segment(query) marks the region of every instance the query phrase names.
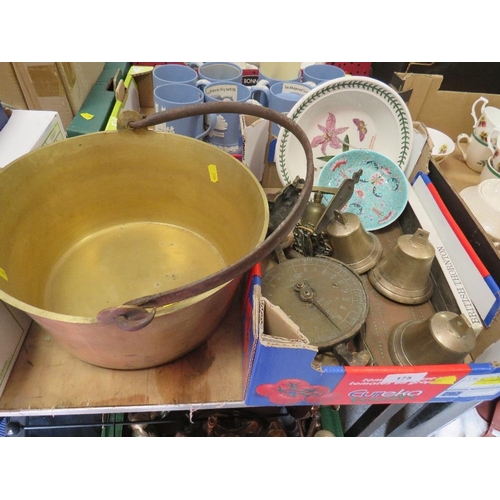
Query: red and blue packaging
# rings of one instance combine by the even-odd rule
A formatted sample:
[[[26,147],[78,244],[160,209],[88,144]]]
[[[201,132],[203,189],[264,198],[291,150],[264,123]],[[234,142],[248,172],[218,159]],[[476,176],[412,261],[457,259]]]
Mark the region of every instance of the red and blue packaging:
[[[274,406],[369,404],[399,404],[433,402],[451,402],[492,400],[500,395],[500,367],[488,363],[444,365],[397,366],[347,366],[323,365],[317,361],[318,349],[313,346],[284,312],[261,295],[261,268],[258,263],[248,274],[244,300],[244,310],[243,375],[245,404],[249,406]]]

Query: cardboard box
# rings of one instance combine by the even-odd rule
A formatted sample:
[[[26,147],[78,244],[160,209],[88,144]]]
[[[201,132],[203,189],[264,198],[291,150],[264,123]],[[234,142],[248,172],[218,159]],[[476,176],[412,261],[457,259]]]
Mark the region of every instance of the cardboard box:
[[[21,156],[39,147],[64,139],[66,136],[62,122],[57,112],[51,111],[23,110],[13,110],[12,114],[7,123],[0,132],[0,168],[4,167]]]
[[[367,404],[396,404],[434,402],[457,402],[491,400],[500,397],[500,321],[496,316],[488,328],[484,328],[478,315],[470,311],[469,320],[480,323],[480,328],[476,328],[477,346],[464,363],[452,365],[394,366],[388,358],[384,342],[374,342],[375,335],[368,337],[368,330],[377,331],[377,335],[385,335],[398,310],[397,306],[383,314],[383,319],[373,315],[371,309],[365,342],[373,342],[370,350],[374,355],[377,366],[324,366],[317,362],[317,350],[302,339],[300,330],[261,295],[258,273],[255,269],[247,295],[244,349],[245,404],[253,405]],[[464,127],[472,127],[471,106],[481,95],[438,91],[442,77],[434,75],[404,75],[405,90],[411,90],[409,108],[416,127],[423,139],[420,154],[415,155],[415,165],[406,173],[408,180],[413,180],[419,170],[428,174],[452,215],[459,222],[468,240],[496,279],[500,276],[500,256],[463,203],[458,193],[443,175],[440,167],[430,161],[430,148],[425,136],[427,126],[439,129],[453,137],[464,131]],[[452,301],[461,313],[469,308],[470,299],[465,295],[459,300],[460,293],[451,289],[443,271],[433,279],[438,286],[432,298],[432,312],[440,310],[453,310]],[[276,178],[274,164],[266,163],[262,184],[267,188],[269,182],[275,187]],[[492,106],[500,105],[500,96],[484,95]],[[479,176],[469,179],[466,169],[460,181],[470,185]],[[415,228],[408,227],[409,222],[400,217],[403,232],[408,233]],[[449,170],[457,171],[455,167],[460,161],[455,157],[445,160],[444,164],[454,162]],[[386,305],[372,294],[368,298],[376,304],[375,309]],[[428,309],[425,314],[416,313],[416,317],[430,317]],[[441,264],[434,262],[433,274]],[[429,83],[426,93],[420,85]],[[423,207],[420,216],[427,216]],[[420,222],[413,213],[416,224]]]
[[[13,66],[13,63],[9,62],[0,62],[0,101],[10,107],[20,109],[28,109],[28,106]]]
[[[318,349],[310,344],[297,327],[280,308],[274,305],[261,295],[260,266],[256,266],[249,275],[245,306],[244,351],[244,396],[246,404],[263,406],[288,404],[297,405],[328,404],[394,404],[480,400],[494,399],[500,395],[500,369],[497,363],[474,363],[470,356],[467,363],[448,365],[393,366],[388,353],[388,336],[393,327],[404,320],[429,317],[436,310],[454,310],[453,299],[447,296],[446,284],[439,275],[439,269],[433,269],[435,283],[440,285],[431,298],[433,305],[409,306],[392,303],[381,296],[364,280],[370,306],[370,310],[365,327],[364,341],[373,358],[374,366],[338,366],[323,362],[329,358],[319,356]],[[405,227],[406,233],[413,227]]]
[[[57,62],[56,65],[68,99],[73,115],[77,113],[88,95],[93,86],[97,81],[103,71],[105,64],[104,62]]]
[[[451,402],[494,399],[500,395],[500,367],[494,363],[466,363],[451,365],[381,366],[338,366],[323,363],[316,347],[311,345],[298,328],[279,307],[275,306],[261,295],[260,266],[255,266],[249,275],[245,313],[243,376],[245,405],[254,406],[372,404],[399,404],[433,402]],[[390,323],[386,316],[385,321]]]
[[[442,75],[404,73],[395,73],[392,83],[396,90],[407,95],[406,103],[410,112],[413,121],[422,122],[427,126],[441,131],[454,140],[462,133],[471,134],[473,126],[472,107],[479,97],[486,97],[489,106],[500,107],[500,95],[449,91],[440,90],[443,79]]]
[[[27,109],[57,111],[64,126],[67,127],[78,110],[102,71],[105,63],[77,62],[12,62],[12,68],[17,79],[18,88],[14,85],[12,97],[16,97],[17,88],[21,90]],[[10,76],[10,83],[13,84],[12,74],[9,68],[6,66],[1,68]],[[19,103],[19,96],[15,98]]]

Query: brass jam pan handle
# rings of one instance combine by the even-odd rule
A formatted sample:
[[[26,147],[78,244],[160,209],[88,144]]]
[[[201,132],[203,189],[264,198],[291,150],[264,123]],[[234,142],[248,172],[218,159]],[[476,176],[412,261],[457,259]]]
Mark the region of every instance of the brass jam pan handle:
[[[156,308],[184,300],[206,292],[226,283],[243,274],[271,253],[294,228],[307,204],[313,187],[314,173],[313,154],[309,140],[302,128],[285,115],[264,107],[248,103],[223,101],[188,105],[156,113],[141,119],[133,119],[139,115],[130,115],[132,119],[121,120],[120,127],[135,130],[183,118],[214,113],[232,113],[250,115],[271,121],[289,130],[297,139],[303,147],[306,158],[306,176],[303,187],[294,206],[286,217],[266,239],[254,248],[254,250],[236,262],[215,273],[195,282],[170,290],[132,300],[121,306],[104,309],[98,313],[97,319],[104,323],[115,323],[125,331],[137,331],[148,325],[154,318]]]

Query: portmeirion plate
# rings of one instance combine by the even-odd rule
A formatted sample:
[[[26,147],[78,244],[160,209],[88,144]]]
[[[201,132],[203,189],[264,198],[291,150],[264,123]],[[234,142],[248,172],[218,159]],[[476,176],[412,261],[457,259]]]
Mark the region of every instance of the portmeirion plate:
[[[376,151],[390,158],[404,171],[410,158],[413,139],[413,124],[406,104],[392,88],[380,81],[367,77],[346,76],[320,84],[302,97],[287,115],[302,128],[310,141],[314,157],[315,174],[314,185],[326,161],[321,158],[334,156],[346,150],[357,149],[364,149]],[[292,133],[282,127],[277,139],[275,158],[278,174],[283,185],[289,184],[298,176],[305,178],[307,171],[305,153],[300,143]]]
[[[380,229],[390,224],[400,216],[408,201],[408,182],[401,168],[389,158],[377,152],[365,150],[351,150],[338,155],[326,163],[318,178],[317,185],[321,187],[339,187],[343,180],[352,178],[354,173],[361,169],[363,171],[359,181],[355,184],[353,194],[347,204],[342,208],[342,212],[355,213],[359,218],[366,232]],[[329,203],[332,195],[324,195],[323,200],[325,204]]]

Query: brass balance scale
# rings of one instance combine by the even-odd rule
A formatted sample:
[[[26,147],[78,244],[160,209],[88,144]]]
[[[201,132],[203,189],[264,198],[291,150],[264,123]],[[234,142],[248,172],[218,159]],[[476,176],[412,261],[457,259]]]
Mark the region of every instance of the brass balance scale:
[[[294,241],[290,248],[284,249],[282,244],[275,251],[278,263],[265,273],[262,279],[262,293],[265,298],[282,309],[298,327],[311,344],[318,348],[318,357],[322,363],[361,366],[366,366],[372,362],[372,358],[366,346],[354,339],[363,329],[369,310],[367,294],[360,277],[345,264],[329,256],[331,248],[324,238],[323,233],[337,211],[341,209],[351,198],[355,185],[361,176],[363,170],[358,170],[351,179],[347,179],[337,188],[312,188],[315,193],[320,191],[334,195],[327,207],[320,215],[311,218],[304,216],[294,230]],[[293,184],[286,187],[271,206],[271,230],[273,225],[273,214],[278,214],[274,224],[277,225],[286,205],[294,198],[294,193],[300,190],[302,180],[296,179]],[[286,250],[289,257],[284,256]]]

